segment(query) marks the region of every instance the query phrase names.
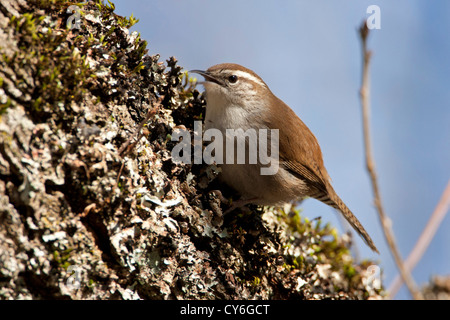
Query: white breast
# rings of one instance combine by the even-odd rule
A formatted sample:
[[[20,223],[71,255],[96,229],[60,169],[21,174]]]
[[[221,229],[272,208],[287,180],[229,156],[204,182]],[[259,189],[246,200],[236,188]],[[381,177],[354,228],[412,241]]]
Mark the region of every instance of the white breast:
[[[243,199],[250,199],[259,198],[255,203],[266,204],[279,204],[295,198],[294,192],[297,192],[305,186],[301,185],[294,189],[286,189],[287,185],[295,185],[296,181],[290,181],[290,184],[286,184],[286,179],[294,179],[284,169],[280,169],[278,173],[273,176],[261,175],[261,164],[235,164],[221,164],[222,172],[220,179],[240,193]],[[245,100],[245,109],[242,105],[235,104],[223,94],[222,89],[215,84],[204,84],[207,91],[207,102],[205,122],[205,130],[212,128],[218,129],[222,132],[224,144],[223,149],[225,156],[226,152],[225,140],[226,142],[226,129],[241,129],[246,132],[249,129],[269,129],[263,125],[266,107],[260,99],[251,99],[254,103]],[[272,189],[267,187],[272,185]],[[247,146],[246,153],[249,150]]]

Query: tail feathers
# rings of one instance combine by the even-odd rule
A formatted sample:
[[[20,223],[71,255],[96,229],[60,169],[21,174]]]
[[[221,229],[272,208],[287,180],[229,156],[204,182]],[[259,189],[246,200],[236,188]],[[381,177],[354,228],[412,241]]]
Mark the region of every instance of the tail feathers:
[[[356,217],[333,190],[327,194],[322,193],[322,194],[315,197],[318,200],[340,211],[345,218],[349,223],[358,233],[372,250],[378,253],[380,253],[376,247],[373,242],[373,241],[360,222]]]

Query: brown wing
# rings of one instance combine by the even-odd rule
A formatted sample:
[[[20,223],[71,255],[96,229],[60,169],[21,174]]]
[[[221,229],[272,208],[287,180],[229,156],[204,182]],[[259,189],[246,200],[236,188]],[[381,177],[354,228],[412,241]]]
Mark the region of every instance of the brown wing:
[[[282,101],[272,94],[273,100],[271,104],[272,108],[270,124],[270,128],[275,129],[279,129],[279,151],[281,164],[286,169],[299,178],[308,180],[313,187],[326,193],[327,187],[330,183],[330,178],[324,166],[320,147],[315,136],[297,115]],[[288,130],[285,128],[293,128]]]
[[[331,185],[329,176],[324,166],[320,147],[314,135],[309,129],[293,111],[277,97],[273,96],[272,110],[271,115],[270,129],[279,129],[279,152],[281,165],[296,177],[305,181],[309,187],[308,196],[312,197],[327,204],[340,211],[346,219],[372,249],[377,252],[378,251],[371,238],[359,221],[348,208],[335,192]],[[286,128],[292,128],[287,131]]]

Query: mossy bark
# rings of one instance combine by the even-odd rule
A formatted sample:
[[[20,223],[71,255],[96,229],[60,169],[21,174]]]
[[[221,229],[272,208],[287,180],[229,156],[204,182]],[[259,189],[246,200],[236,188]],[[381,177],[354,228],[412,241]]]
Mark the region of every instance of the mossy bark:
[[[194,120],[202,120],[205,111],[203,96],[194,88],[173,57],[165,63],[159,61],[159,55],[147,56],[146,42],[136,33],[130,33],[128,27],[136,21],[115,15],[113,6],[90,1],[80,7],[80,29],[67,28],[66,23],[77,10],[67,9],[75,3],[65,1],[0,0],[0,299],[183,299],[357,299],[380,298],[379,293],[368,281],[371,275],[367,270],[370,262],[356,263],[350,254],[348,237],[338,237],[331,226],[320,226],[320,220],[307,221],[293,208],[249,208],[223,217],[227,205],[211,190],[226,189],[215,180],[219,170],[216,166],[176,164],[172,161],[171,151],[175,144],[171,139],[175,126],[183,126],[192,132]],[[156,106],[150,118],[145,117]]]

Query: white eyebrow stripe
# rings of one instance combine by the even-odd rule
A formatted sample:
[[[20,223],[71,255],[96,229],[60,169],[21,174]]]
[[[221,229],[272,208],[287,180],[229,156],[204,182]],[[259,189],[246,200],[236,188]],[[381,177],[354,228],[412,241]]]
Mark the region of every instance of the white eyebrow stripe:
[[[232,71],[232,74],[234,74],[238,76],[238,78],[241,77],[254,82],[262,86],[266,87],[265,83],[260,80],[260,79],[246,72],[238,70],[234,71]]]

